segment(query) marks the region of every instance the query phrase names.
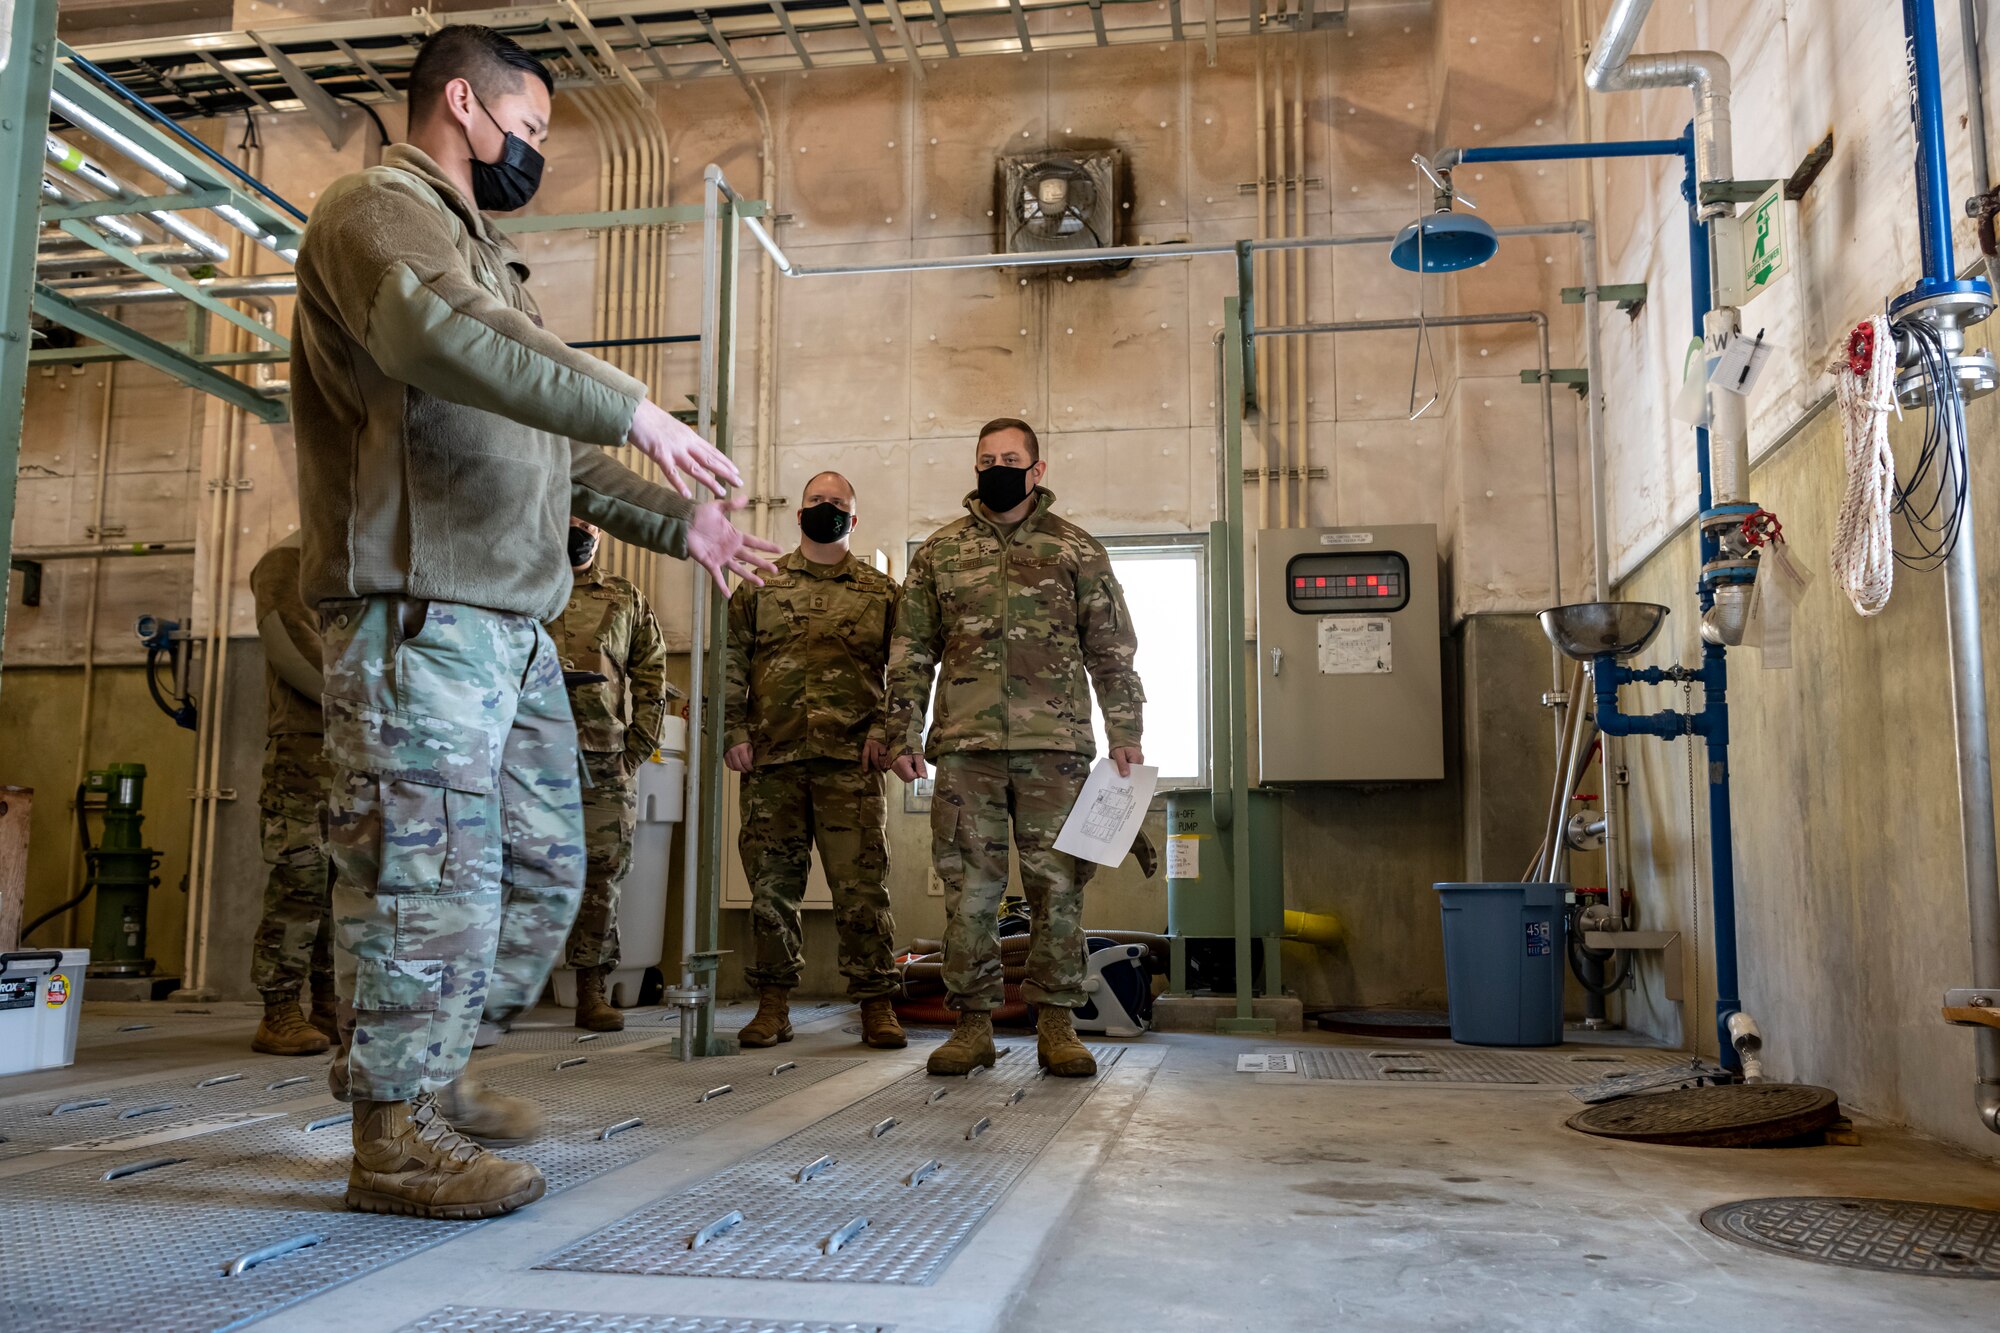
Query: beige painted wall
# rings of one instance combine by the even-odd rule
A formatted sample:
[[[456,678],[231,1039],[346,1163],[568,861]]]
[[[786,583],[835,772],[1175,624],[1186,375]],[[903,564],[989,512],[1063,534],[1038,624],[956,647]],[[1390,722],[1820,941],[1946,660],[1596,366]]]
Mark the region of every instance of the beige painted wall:
[[[1792,550],[1817,575],[1794,620],[1793,670],[1763,670],[1754,651],[1732,654],[1729,695],[1742,997],[1763,1030],[1771,1075],[1832,1087],[1852,1106],[1992,1156],[2000,1146],[1972,1112],[1972,1037],[1938,1018],[1942,991],[1970,980],[1941,576],[1899,570],[1888,610],[1873,619],[1858,616],[1827,575],[1826,556],[1845,479],[1838,414],[1818,413],[1754,471],[1759,499],[1783,514]],[[1684,986],[1693,995],[1698,954],[1701,999],[1686,1011],[1701,1049],[1714,1055],[1714,1000],[1705,782],[1699,788],[1698,839],[1690,840],[1686,746],[1639,738],[1626,744],[1633,777],[1633,876],[1640,927],[1690,930],[1691,852],[1700,858],[1701,949],[1687,955]],[[1695,663],[1699,616],[1691,592],[1697,559],[1691,531],[1684,530],[1622,586],[1621,596],[1670,604],[1669,625],[1642,664]],[[1625,1010],[1633,1027],[1673,1041],[1682,1037],[1681,1007],[1664,1000],[1659,966],[1648,962]],[[2000,485],[1990,467],[1975,472],[1974,514],[1987,534],[2000,519]],[[1678,689],[1633,688],[1623,698],[1630,711],[1680,706]],[[2000,406],[1988,398],[1967,413],[1975,449],[2000,426]],[[1989,540],[1982,551],[1982,584],[1999,587],[2000,553]],[[1918,443],[1914,417],[1892,432],[1906,466]],[[1987,597],[1987,660],[2000,648],[2000,625]],[[2000,701],[1989,678],[1989,709]]]

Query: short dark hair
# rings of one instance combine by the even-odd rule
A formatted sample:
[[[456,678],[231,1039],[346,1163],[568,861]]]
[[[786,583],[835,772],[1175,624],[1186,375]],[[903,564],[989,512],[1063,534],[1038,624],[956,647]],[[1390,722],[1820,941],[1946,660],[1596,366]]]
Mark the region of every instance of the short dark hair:
[[[857,492],[852,482],[839,472],[832,470],[823,470],[808,479],[801,493],[802,497],[811,493],[815,484],[823,478],[831,477],[838,480],[848,490],[848,497],[851,503],[858,503]]]
[[[1023,420],[1003,417],[988,422],[980,429],[977,439],[980,443],[987,437],[1005,430],[1016,430],[1024,435],[1031,460],[1031,464],[1040,461],[1039,440],[1034,428]]]
[[[413,125],[427,119],[442,101],[446,86],[454,79],[465,78],[482,102],[521,91],[521,75],[532,75],[553,95],[554,79],[539,59],[511,38],[490,27],[471,24],[447,24],[423,40],[409,74],[406,91]]]

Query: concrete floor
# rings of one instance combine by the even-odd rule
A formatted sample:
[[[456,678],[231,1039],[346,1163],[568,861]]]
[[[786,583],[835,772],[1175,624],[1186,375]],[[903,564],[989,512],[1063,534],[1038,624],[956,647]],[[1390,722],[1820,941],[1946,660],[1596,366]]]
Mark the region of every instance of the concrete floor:
[[[888,1053],[530,1208],[268,1317],[257,1329],[392,1330],[446,1305],[893,1324],[900,1333],[984,1333],[988,1330],[1647,1329],[1991,1329],[1996,1290],[1979,1281],[1875,1275],[1765,1255],[1710,1236],[1696,1220],[1713,1203],[1770,1194],[1857,1194],[2000,1206],[2000,1170],[1983,1161],[1858,1116],[1860,1146],[1741,1151],[1628,1147],[1579,1136],[1561,1125],[1577,1105],[1564,1090],[1351,1085],[1235,1072],[1236,1055],[1261,1043],[1237,1038],[1158,1034],[1130,1044],[1090,1099],[930,1288],[533,1272],[549,1253],[905,1075],[922,1062],[932,1042]],[[12,1105],[36,1096],[216,1070],[245,1059],[254,1009],[214,1004],[207,1015],[173,1014],[175,1006],[91,1005],[76,1067],[0,1080],[0,1133]],[[803,1029],[786,1056],[856,1054],[852,1010],[826,1009]],[[41,1159],[15,1158],[0,1174],[20,1175]],[[126,1022],[153,1022],[144,1033],[115,1033]],[[1312,1034],[1284,1047],[1341,1040]]]

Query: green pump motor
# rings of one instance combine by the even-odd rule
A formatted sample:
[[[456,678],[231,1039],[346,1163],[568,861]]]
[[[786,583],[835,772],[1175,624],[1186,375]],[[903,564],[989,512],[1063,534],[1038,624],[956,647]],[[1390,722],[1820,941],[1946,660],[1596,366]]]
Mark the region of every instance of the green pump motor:
[[[156,963],[144,954],[149,891],[161,883],[155,872],[163,853],[142,845],[142,802],[146,768],[141,764],[115,764],[90,772],[78,792],[78,827],[85,860],[86,886],[97,894],[89,976],[144,976],[152,974]],[[90,838],[87,815],[94,810],[102,817],[102,834],[95,845]],[[96,804],[86,803],[89,797],[100,798]]]

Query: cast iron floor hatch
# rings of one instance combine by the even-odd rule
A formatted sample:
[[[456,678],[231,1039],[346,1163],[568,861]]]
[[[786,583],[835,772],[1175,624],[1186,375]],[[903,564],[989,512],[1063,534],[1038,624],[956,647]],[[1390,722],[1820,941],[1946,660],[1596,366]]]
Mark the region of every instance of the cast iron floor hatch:
[[[352,1141],[345,1120],[309,1132],[307,1126],[345,1110],[329,1100],[320,1106],[224,1131],[132,1149],[50,1153],[50,1165],[0,1181],[0,1329],[140,1327],[151,1333],[196,1333],[237,1327],[446,1240],[463,1236],[477,1224],[348,1213],[341,1204]],[[498,1090],[527,1095],[550,1112],[549,1124],[537,1141],[509,1152],[540,1167],[552,1194],[856,1066],[860,1059],[801,1058],[792,1063],[765,1053],[681,1063],[656,1050],[603,1052],[586,1044],[587,1062],[560,1070],[556,1054],[493,1070],[486,1080]],[[234,1258],[306,1234],[320,1241],[226,1278],[223,1266]],[[107,1170],[159,1158],[179,1160],[107,1182]],[[643,1122],[603,1140],[604,1128],[636,1117]],[[702,1093],[727,1082],[734,1091],[703,1103]],[[774,1076],[780,1062],[796,1066]]]
[[[1120,1047],[1092,1045],[1100,1070],[1099,1079],[1040,1078],[1033,1040],[1008,1043],[995,1068],[968,1079],[931,1078],[919,1070],[678,1195],[647,1206],[557,1253],[537,1267],[551,1270],[649,1275],[928,1285],[1093,1091],[1120,1053]]]
[[[893,1333],[894,1325],[867,1323],[835,1323],[728,1317],[701,1317],[466,1307],[446,1307],[404,1327],[399,1333]]]
[[[1839,1197],[1774,1197],[1733,1202],[1709,1209],[1701,1217],[1704,1228],[1721,1237],[1772,1253],[1867,1271],[1961,1278],[2000,1279],[2000,1211],[1894,1199]]]
[[[1566,1121],[1570,1128],[1592,1135],[1631,1142],[1696,1147],[1748,1147],[1791,1140],[1827,1129],[1840,1115],[1836,1093],[1808,1085],[1765,1083],[1696,1088],[1638,1096],[1591,1107]]]

